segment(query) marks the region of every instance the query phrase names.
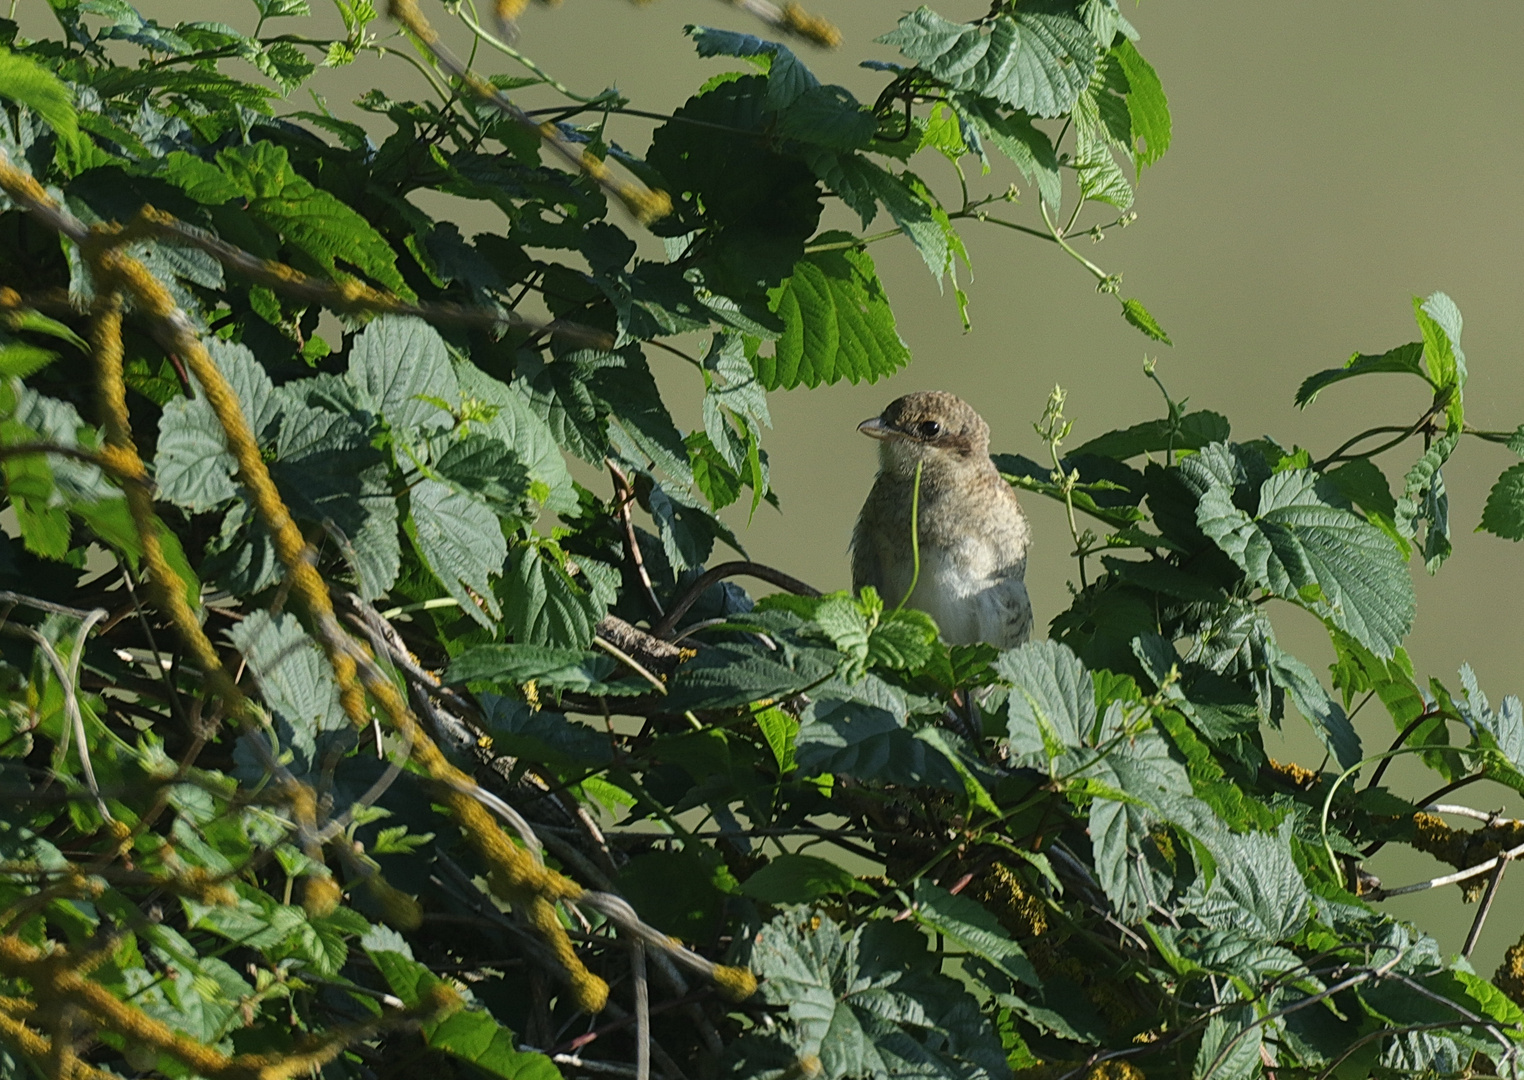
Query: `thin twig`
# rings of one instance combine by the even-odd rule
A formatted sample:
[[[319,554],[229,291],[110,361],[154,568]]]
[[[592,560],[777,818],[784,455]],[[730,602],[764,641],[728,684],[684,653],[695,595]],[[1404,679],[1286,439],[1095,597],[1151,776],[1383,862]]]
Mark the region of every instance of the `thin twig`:
[[[1475,947],[1498,890],[1509,860],[1500,858],[1490,878],[1462,950],[1462,956],[1469,958]]]
[[[627,551],[633,568],[641,585],[648,605],[655,618],[662,619],[665,613],[656,593],[642,556],[631,513],[631,504],[634,500],[634,490],[626,475],[612,459],[604,459],[614,483],[619,517],[622,524]]]
[[[1405,744],[1406,740],[1425,722],[1441,715],[1437,710],[1425,710],[1405,726],[1390,746],[1388,750],[1396,750]],[[1386,757],[1378,764],[1366,786],[1367,791],[1377,785],[1395,757]]]
[[[601,649],[617,660],[624,664],[647,681],[660,693],[665,696],[668,692],[668,688],[662,681],[625,652],[602,637],[595,635],[592,640],[592,644]]]
[[[792,576],[766,565],[750,561],[730,561],[711,568],[694,580],[652,631],[653,636],[666,640],[670,636],[680,618],[715,583],[732,576],[751,576],[768,582],[795,594],[811,597],[822,596],[820,591]]]
[[[1401,960],[1406,954],[1406,950],[1401,950],[1389,961],[1377,968],[1367,968],[1315,994],[1257,1018],[1238,1032],[1224,1045],[1205,1070],[1199,1073],[1199,1080],[1207,1080],[1244,1037],[1254,1030],[1275,1020],[1310,1006],[1366,981],[1385,977]]]
[[[1524,843],[1506,850],[1496,857],[1462,870],[1407,886],[1391,889],[1378,889],[1371,894],[1372,899],[1378,900],[1444,886],[1473,878],[1494,869],[1499,863],[1524,856]]]

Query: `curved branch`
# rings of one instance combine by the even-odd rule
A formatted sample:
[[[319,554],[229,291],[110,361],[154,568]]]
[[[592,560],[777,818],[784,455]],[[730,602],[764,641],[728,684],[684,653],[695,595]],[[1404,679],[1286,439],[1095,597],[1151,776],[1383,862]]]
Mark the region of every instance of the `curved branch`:
[[[798,595],[818,598],[822,593],[811,586],[775,568],[751,561],[740,560],[723,563],[708,570],[695,580],[653,629],[653,636],[665,640],[671,635],[678,621],[709,587],[724,579],[736,576],[752,576]]]
[[[1390,746],[1389,750],[1398,750],[1422,723],[1442,715],[1436,710],[1425,710],[1405,727]],[[1390,764],[1396,758],[1388,757],[1379,763],[1366,787],[1368,791],[1377,785]]]

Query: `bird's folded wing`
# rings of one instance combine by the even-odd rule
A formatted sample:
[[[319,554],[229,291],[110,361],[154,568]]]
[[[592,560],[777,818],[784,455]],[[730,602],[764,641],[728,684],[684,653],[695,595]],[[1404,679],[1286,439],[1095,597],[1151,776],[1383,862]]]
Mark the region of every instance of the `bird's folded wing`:
[[[1013,648],[1027,641],[1032,627],[1032,610],[1027,589],[1023,579],[1017,575],[995,580],[977,596],[979,638],[1002,649]]]

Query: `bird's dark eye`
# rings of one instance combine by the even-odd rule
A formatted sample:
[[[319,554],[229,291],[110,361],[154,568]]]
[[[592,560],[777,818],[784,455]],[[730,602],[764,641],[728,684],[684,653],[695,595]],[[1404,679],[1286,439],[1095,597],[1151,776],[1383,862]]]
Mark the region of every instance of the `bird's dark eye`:
[[[940,434],[942,429],[940,424],[935,421],[923,421],[918,426],[918,432],[919,436],[925,439],[934,439]]]

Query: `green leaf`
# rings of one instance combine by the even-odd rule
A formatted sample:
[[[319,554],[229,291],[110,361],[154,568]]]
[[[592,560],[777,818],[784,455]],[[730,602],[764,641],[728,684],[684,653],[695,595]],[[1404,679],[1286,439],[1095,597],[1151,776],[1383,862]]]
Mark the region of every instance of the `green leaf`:
[[[515,522],[524,520],[525,503],[529,495],[530,483],[528,474],[511,448],[494,436],[472,433],[450,443],[432,467],[437,475],[455,489],[485,501],[501,516]]]
[[[246,212],[334,277],[341,273],[335,261],[340,258],[406,300],[415,298],[396,268],[396,253],[381,235],[356,210],[297,174],[289,163],[286,149],[265,141],[221,151],[216,158],[219,165],[246,200]]]
[[[1039,117],[1056,117],[1068,112],[1088,84],[1096,65],[1096,43],[1082,23],[1070,16],[1026,11],[1000,15],[973,23],[952,23],[924,6],[901,18],[896,29],[876,40],[900,47],[900,52],[953,90],[971,91]]]
[[[1232,504],[1233,489],[1215,484],[1202,497],[1197,510],[1197,525],[1246,573],[1251,583],[1306,608],[1354,637],[1378,656],[1390,657],[1411,626],[1416,606],[1412,583],[1393,546],[1378,529],[1349,512],[1332,506],[1317,490],[1318,478],[1307,470],[1290,470],[1273,475],[1261,485],[1258,511],[1253,518]]]
[[[1033,987],[1041,983],[1020,945],[1013,940],[990,912],[969,898],[952,893],[920,877],[915,882],[912,906],[913,915],[920,924],[945,937],[953,944],[993,964],[1013,979]]]
[[[1299,387],[1295,396],[1295,404],[1302,409],[1313,402],[1320,391],[1330,385],[1362,375],[1374,373],[1408,373],[1423,379],[1436,389],[1440,386],[1428,377],[1421,363],[1424,347],[1423,342],[1408,343],[1378,355],[1353,354],[1342,368],[1325,370],[1308,377]]]
[[[843,151],[851,151],[866,147],[872,139],[879,124],[872,111],[864,107],[844,87],[834,86],[814,86],[796,97],[780,115],[774,132],[778,137]]]
[[[1368,458],[1359,458],[1339,466],[1324,474],[1324,479],[1355,506],[1365,513],[1365,517],[1390,537],[1406,561],[1410,552],[1408,541],[1398,530],[1396,524],[1397,501],[1392,494],[1385,473]]]
[[[729,871],[711,867],[698,852],[689,847],[681,851],[654,851],[634,856],[621,868],[618,881],[620,892],[635,908],[645,922],[683,941],[702,944],[712,941],[722,922],[726,897],[724,888]]]
[[[800,725],[797,720],[776,706],[770,706],[753,715],[758,727],[774,756],[780,776],[785,775],[795,769],[796,736]]]
[[[421,1025],[426,1045],[466,1060],[489,1074],[516,1080],[559,1080],[559,1072],[546,1055],[516,1051],[513,1033],[500,1025],[488,1013],[465,1009]],[[361,942],[369,958],[394,994],[408,1007],[415,1007],[430,989],[441,981],[414,958],[406,942],[393,932],[379,926],[364,936]]]
[[[1454,302],[1444,293],[1437,292],[1424,299],[1413,297],[1414,314],[1423,336],[1423,358],[1431,379],[1437,388],[1452,387],[1458,392],[1463,388],[1467,379],[1466,361],[1460,346],[1462,327],[1462,316]]]
[[[1459,433],[1450,433],[1435,440],[1405,476],[1404,493],[1397,501],[1394,523],[1400,536],[1414,538],[1421,523],[1427,525],[1421,549],[1427,569],[1432,574],[1448,556],[1451,549],[1448,509],[1449,503],[1441,468],[1449,458],[1458,443]]]
[[[1362,759],[1361,741],[1343,708],[1329,696],[1308,666],[1292,655],[1274,646],[1268,660],[1268,670],[1273,681],[1289,693],[1297,709],[1309,722],[1342,769],[1351,768]]]
[[[1499,710],[1494,712],[1485,696],[1480,689],[1474,672],[1468,664],[1463,664],[1459,672],[1463,690],[1463,698],[1456,703],[1469,725],[1486,733],[1497,748],[1517,772],[1524,773],[1524,708],[1519,698],[1512,695],[1505,697]]]
[[[1501,474],[1489,493],[1482,515],[1480,528],[1492,533],[1502,538],[1516,541],[1524,539],[1524,463],[1510,467]]]
[[[1451,968],[1448,974],[1460,982],[1481,1012],[1505,1027],[1524,1028],[1524,1010],[1496,986],[1482,978],[1458,968]]]
[[[29,57],[20,55],[0,45],[0,95],[27,107],[37,113],[57,133],[61,145],[72,150],[78,138],[78,123],[71,92],[55,75]]]
[[[1190,906],[1193,913],[1210,927],[1239,930],[1266,942],[1280,942],[1294,937],[1307,921],[1311,897],[1290,850],[1293,823],[1287,819],[1276,833],[1253,832],[1240,834],[1223,830],[1211,841],[1218,871],[1204,897]]]
[[[1172,346],[1172,342],[1166,333],[1154,318],[1141,303],[1135,299],[1125,299],[1122,303],[1123,314],[1126,321],[1150,338]]]
[[[613,676],[621,673],[621,665],[605,653],[549,646],[511,644],[480,646],[468,650],[455,658],[447,672],[447,681],[455,682],[487,681],[518,685],[537,682],[553,688],[602,696],[620,695],[631,696],[651,692],[651,686],[643,680],[610,681]]]
[[[844,1080],[848,1077],[913,1075],[962,1080],[993,1080],[1008,1073],[999,1040],[968,991],[927,964],[924,935],[914,927],[877,921],[847,934],[834,920],[806,911],[779,916],[760,930],[752,954],[751,965],[764,980],[762,992],[769,1003],[780,1007],[782,1032],[794,1060],[817,1059],[820,1080]]]
[[[1207,804],[1195,797],[1188,773],[1171,755],[1168,744],[1156,729],[1147,728],[1120,739],[1125,716],[1123,704],[1113,701],[1103,721],[1109,752],[1098,754],[1095,750],[1070,751],[1060,767],[1092,795],[1087,824],[1094,844],[1096,877],[1113,905],[1125,918],[1138,919],[1155,904],[1163,906],[1169,899],[1180,856],[1167,860],[1156,826],[1164,820],[1200,839],[1214,837],[1221,829]]]
[[[35,373],[54,361],[58,357],[57,353],[35,346],[15,342],[0,345],[0,378],[25,378]]]
[[[872,890],[857,880],[851,872],[830,861],[809,855],[785,853],[773,858],[739,885],[741,894],[763,902],[778,905],[814,902],[828,896],[837,896],[856,891],[872,894]]]
[[[689,450],[689,461],[694,477],[695,486],[717,511],[735,502],[739,497],[743,484],[741,477],[714,445],[704,431],[694,431],[685,440]]]
[[[968,786],[943,749],[906,726],[905,719],[882,705],[823,696],[804,713],[795,744],[796,762],[805,775],[828,773],[849,776],[859,780],[916,786],[934,786],[962,794],[968,792]]]
[[[211,163],[182,150],[176,150],[163,157],[159,177],[181,189],[192,199],[207,206],[219,206],[243,194],[244,190],[229,174]]]
[[[799,651],[787,656],[760,652],[742,645],[720,644],[704,650],[680,666],[674,676],[669,705],[675,709],[722,708],[786,696],[827,677],[833,672],[841,657],[832,650]]]
[[[5,457],[0,463],[4,475],[6,492],[14,508],[26,550],[44,558],[63,559],[70,550],[71,528],[68,514],[56,489],[53,472],[46,454],[19,454]],[[0,444],[12,444],[37,441],[35,431],[15,421],[0,422]]]
[[[767,41],[748,34],[690,25],[684,30],[694,41],[701,57],[724,56],[764,59],[768,76],[765,105],[770,110],[784,109],[806,92],[819,86],[818,81],[787,47],[775,42]]]
[[[438,332],[420,319],[408,316],[381,316],[356,337],[351,350],[347,380],[354,386],[365,406],[385,419],[395,429],[439,430],[452,424],[451,414],[437,402],[453,404],[460,400],[460,389],[444,343]]]
[[[758,356],[753,362],[762,385],[767,389],[829,386],[844,378],[853,383],[874,382],[895,372],[909,362],[909,351],[897,332],[894,316],[870,256],[862,249],[847,248],[811,253],[797,263],[791,276],[769,294],[769,306],[782,320],[785,328],[775,344],[774,356]],[[818,245],[850,243],[851,235],[830,231],[817,238]]]
[[[308,0],[253,0],[262,19],[281,17],[294,17],[311,15]]]
[[[869,634],[867,660],[868,667],[883,667],[895,670],[918,671],[929,663],[937,652],[939,633],[935,622],[923,612],[913,609],[905,608],[884,613]]]
[[[1110,51],[1118,63],[1128,83],[1127,103],[1133,140],[1132,152],[1135,166],[1139,171],[1161,159],[1171,143],[1171,120],[1167,100],[1158,76],[1148,61],[1141,56],[1131,41],[1124,37]]]
[[[582,769],[589,765],[606,766],[612,761],[612,748],[605,733],[558,713],[533,709],[523,702],[483,691],[479,696],[483,708],[482,719],[497,751],[562,769]],[[480,656],[469,660],[462,659],[463,669],[469,671],[472,664],[482,664],[488,657]],[[550,652],[573,654],[573,650],[539,650],[542,654]]]
[[[223,430],[214,413],[206,406],[204,395],[196,398],[179,398],[166,405],[161,416],[157,452],[154,460],[155,476],[161,498],[195,512],[205,512],[237,496],[237,489],[233,481],[236,464],[227,447]]]
[[[4,317],[5,325],[14,332],[27,332],[41,334],[69,343],[86,356],[92,352],[90,344],[65,324],[30,308],[8,310]]]
[[[298,86],[316,69],[316,65],[305,56],[294,42],[277,41],[259,48],[255,55],[255,62],[259,69],[288,92]]]
[[[561,1073],[545,1054],[517,1050],[513,1032],[496,1022],[488,1013],[471,1009],[462,1009],[444,1018],[423,1024],[421,1029],[426,1045],[467,1061],[487,1074],[512,1080],[560,1080]]]
[[[578,586],[551,552],[538,543],[515,547],[503,581],[505,628],[518,643],[585,649],[591,644],[594,627],[604,614],[604,608],[589,591]]]
[[[1112,146],[1117,143],[1130,149],[1130,132],[1124,111],[1117,108],[1120,103],[1116,95],[1108,91],[1099,72],[1075,103],[1072,114],[1075,137],[1075,149],[1072,159],[1082,201],[1102,201],[1122,210],[1128,210],[1134,202],[1134,193],[1112,153]],[[1110,115],[1118,112],[1123,132],[1112,132],[1107,122]]]
[[[488,630],[501,612],[490,579],[501,574],[509,551],[497,517],[486,505],[437,481],[422,479],[410,492],[408,531],[426,565],[463,610]]]
[[[1183,414],[1174,425],[1167,419],[1149,421],[1104,434],[1088,441],[1069,452],[1070,458],[1088,455],[1123,460],[1146,453],[1165,451],[1198,450],[1212,443],[1225,441],[1230,433],[1229,421],[1222,414],[1205,410]]]
[[[531,481],[544,486],[545,492],[542,502],[546,509],[556,512],[568,512],[576,508],[577,501],[570,474],[555,438],[543,419],[535,413],[523,396],[469,364],[460,364],[456,370],[459,390],[464,400],[478,402],[491,412],[490,416],[469,421],[469,430],[494,437],[510,448],[527,471]]]
[[[971,122],[980,137],[994,145],[999,151],[1016,164],[1026,180],[1036,183],[1042,200],[1056,211],[1062,206],[1063,186],[1057,154],[1048,134],[1036,128],[1029,116],[1022,112],[1001,113],[995,103],[973,94],[958,94],[952,98],[959,115]]]
[[[173,503],[200,513],[236,497],[236,463],[227,445],[224,430],[207,400],[205,390],[197,382],[195,397],[178,397],[166,404],[160,419],[158,445],[154,464],[161,495]],[[214,339],[206,344],[211,357],[235,394],[255,439],[263,445],[272,441],[285,410],[285,402],[277,396],[269,376],[247,347]]]
[[[882,204],[922,257],[923,261],[939,282],[952,270],[956,236],[945,211],[941,208],[935,197],[919,178],[907,171],[899,176],[870,164],[859,174],[867,188]]]
[[[347,729],[350,725],[340,703],[338,687],[330,667],[318,643],[308,636],[294,616],[283,613],[274,617],[258,609],[228,632],[229,638],[242,655],[256,679],[266,704],[290,725],[294,744],[310,761],[316,751],[316,740],[319,733]]]
[[[1252,1080],[1261,1074],[1261,1056],[1264,1027],[1258,1024],[1254,1009],[1248,1005],[1238,1005],[1214,1014],[1205,1027],[1195,1061],[1193,1076],[1196,1080]]]
[[[1007,728],[1013,752],[1024,756],[1044,753],[1052,758],[1063,749],[1084,746],[1094,727],[1097,713],[1094,687],[1082,661],[1066,646],[1055,641],[1030,642],[1001,654],[995,665],[996,671],[1013,685],[1007,704]]]

